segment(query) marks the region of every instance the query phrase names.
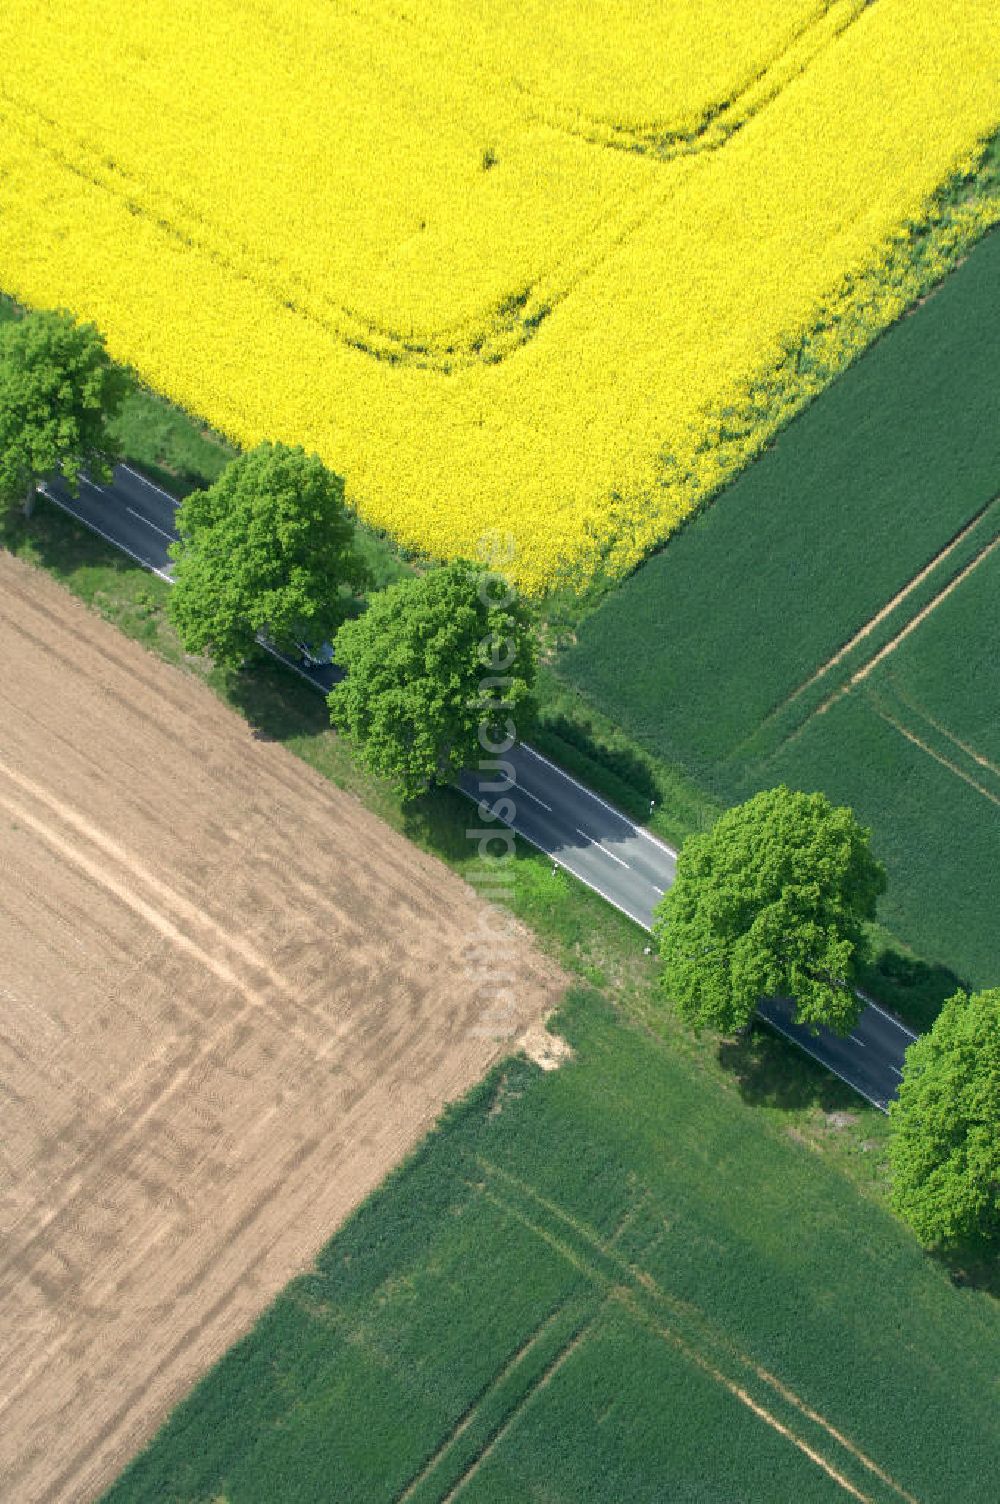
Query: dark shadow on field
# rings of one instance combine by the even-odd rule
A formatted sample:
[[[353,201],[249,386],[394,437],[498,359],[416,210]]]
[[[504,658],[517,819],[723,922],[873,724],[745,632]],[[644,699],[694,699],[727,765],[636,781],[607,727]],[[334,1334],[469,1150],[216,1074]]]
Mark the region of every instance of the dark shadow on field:
[[[475,855],[476,846],[467,834],[468,829],[478,824],[475,808],[471,801],[454,787],[436,787],[426,793],[407,801],[403,806],[403,832],[405,836],[423,848],[451,862],[459,862]]]
[[[959,1288],[969,1288],[1000,1301],[1000,1242],[991,1249],[980,1249],[965,1252],[935,1253],[927,1255],[946,1271],[952,1283]]]
[[[932,1025],[944,1003],[959,990],[971,990],[970,984],[964,981],[953,971],[938,963],[928,963],[890,947],[884,947],[861,972],[860,989],[871,994],[918,1030],[926,1030]]]
[[[321,735],[330,728],[329,713],[325,697],[262,650],[257,650],[239,672],[219,671],[226,700],[245,717],[257,739],[283,742],[292,737],[312,737]]]
[[[825,1111],[858,1110],[863,1103],[863,1098],[823,1066],[761,1023],[756,1023],[748,1035],[720,1041],[716,1055],[721,1065],[736,1081],[742,1099],[750,1105],[795,1110],[817,1105]]]

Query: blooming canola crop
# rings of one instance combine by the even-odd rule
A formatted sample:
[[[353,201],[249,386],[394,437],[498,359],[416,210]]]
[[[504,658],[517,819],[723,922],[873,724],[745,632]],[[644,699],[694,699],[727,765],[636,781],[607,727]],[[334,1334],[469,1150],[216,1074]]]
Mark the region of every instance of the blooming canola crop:
[[[1000,121],[1000,15],[992,2],[955,7],[938,0],[686,0],[667,7],[621,0],[144,0],[7,0],[0,18],[0,285],[29,304],[66,306],[102,327],[112,351],[151,383],[245,444],[269,437],[304,443],[345,474],[351,499],[365,519],[431,555],[473,554],[487,532],[513,539],[512,573],[529,590],[629,567],[762,444],[821,378],[806,369],[772,401],[769,377],[817,324],[827,328],[831,370],[895,316],[908,296],[900,234]],[[961,210],[942,258],[1000,213],[989,201]]]

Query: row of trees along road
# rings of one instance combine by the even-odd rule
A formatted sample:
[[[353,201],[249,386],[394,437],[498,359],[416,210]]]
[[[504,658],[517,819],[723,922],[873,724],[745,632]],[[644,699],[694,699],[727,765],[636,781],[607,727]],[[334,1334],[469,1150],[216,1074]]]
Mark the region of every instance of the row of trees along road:
[[[320,643],[334,636],[356,597],[368,584],[367,570],[355,547],[353,520],[345,507],[343,482],[316,457],[299,448],[265,444],[229,464],[215,485],[189,494],[175,516],[180,541],[172,546],[175,586],[170,599],[170,616],[188,652],[207,652],[221,665],[237,669],[253,650],[258,633],[265,633],[279,650],[293,650],[297,640]]]
[[[268,443],[232,462],[216,485],[188,497],[178,509],[170,615],[185,647],[239,668],[264,632],[278,648],[333,639],[336,660],[348,675],[329,695],[330,717],[373,771],[412,797],[477,761],[482,743],[501,744],[511,723],[523,734],[534,714],[535,637],[529,608],[483,569],[460,561],[427,570],[362,600],[369,583],[339,477],[301,449]],[[800,1021],[848,1031],[861,1006],[854,987],[885,875],[852,811],[831,806],[825,796],[777,788],[724,813],[709,832],[688,837],[655,923],[664,995],[691,1024],[727,1032],[749,1028],[760,997],[794,996]],[[890,1116],[894,1205],[925,1244],[960,1247],[988,1244],[1000,1236],[1000,989],[949,1000],[932,1029],[908,1051],[902,1085]],[[38,480],[58,470],[75,486],[83,469],[105,478],[115,458],[110,426],[132,378],[110,362],[98,332],[62,314],[36,313],[0,328],[0,513],[29,512]]]
[[[824,795],[795,792],[782,787],[761,793],[724,813],[707,833],[690,836],[680,851],[675,882],[658,907],[654,929],[662,962],[660,981],[667,998],[692,1025],[727,1032],[748,1030],[761,997],[794,997],[798,1021],[850,1032],[864,1004],[856,989],[860,963],[870,955],[867,925],[886,886],[886,872],[870,851],[870,835],[849,809],[833,807]],[[1000,988],[971,994],[960,991],[946,1003],[931,1029],[907,1051],[897,1100],[890,1104],[890,1157],[893,1205],[926,1246],[979,1253],[1000,1240]]]
[[[501,578],[482,567],[457,560],[403,580],[360,601],[370,579],[355,546],[353,521],[345,506],[343,481],[301,448],[265,444],[233,461],[212,488],[191,494],[178,508],[170,616],[187,651],[208,652],[220,664],[239,669],[261,633],[280,651],[295,652],[300,642],[317,646],[333,638],[334,660],[347,674],[329,695],[330,720],[350,739],[363,763],[409,798],[452,779],[477,760],[482,742],[497,743],[509,721],[521,731],[534,718],[535,639],[529,611]]]

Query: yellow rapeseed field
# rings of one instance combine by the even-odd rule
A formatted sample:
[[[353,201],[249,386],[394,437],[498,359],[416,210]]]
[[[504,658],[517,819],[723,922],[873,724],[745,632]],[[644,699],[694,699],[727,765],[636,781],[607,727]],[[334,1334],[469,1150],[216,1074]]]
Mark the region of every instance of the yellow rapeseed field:
[[[1000,123],[1000,0],[674,0],[178,0],[5,0],[0,23],[0,286],[32,305],[63,305],[100,325],[112,351],[149,381],[244,444],[268,437],[304,443],[344,473],[359,513],[409,545],[437,555],[473,554],[484,532],[514,536],[513,574],[529,590],[629,567],[763,443],[815,386],[898,313],[915,286],[907,271],[905,227],[930,215],[932,196]],[[1000,203],[978,202],[951,214],[937,245],[941,266],[1000,212]],[[817,327],[823,331],[801,371],[788,358]]]

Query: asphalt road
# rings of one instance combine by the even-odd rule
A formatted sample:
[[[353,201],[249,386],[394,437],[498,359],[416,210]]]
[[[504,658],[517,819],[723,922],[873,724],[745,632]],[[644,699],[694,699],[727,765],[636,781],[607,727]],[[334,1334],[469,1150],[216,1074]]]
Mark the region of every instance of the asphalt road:
[[[482,803],[482,816],[471,828],[497,827],[487,816],[500,797],[511,801],[498,815],[509,826],[648,932],[655,906],[674,878],[677,853],[524,743],[504,755],[514,775],[510,789],[497,789],[498,774],[493,770],[462,775],[461,788],[472,800]],[[145,567],[170,581],[171,567],[167,549],[176,536],[174,517],[177,503],[171,495],[125,465],[119,465],[108,488],[83,480],[77,497],[59,480],[40,487],[47,497]],[[817,1035],[792,1022],[793,1005],[784,999],[765,1002],[758,1011],[769,1025],[793,1041],[884,1112],[896,1091],[906,1049],[917,1036],[876,1004],[868,1001],[854,1033],[844,1038],[822,1029]],[[279,659],[325,694],[342,672],[333,666],[311,669],[263,645]]]

